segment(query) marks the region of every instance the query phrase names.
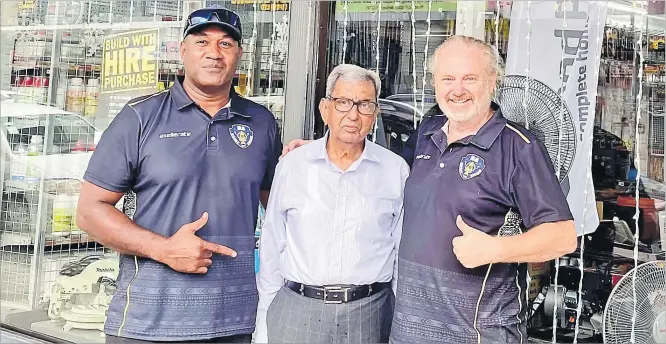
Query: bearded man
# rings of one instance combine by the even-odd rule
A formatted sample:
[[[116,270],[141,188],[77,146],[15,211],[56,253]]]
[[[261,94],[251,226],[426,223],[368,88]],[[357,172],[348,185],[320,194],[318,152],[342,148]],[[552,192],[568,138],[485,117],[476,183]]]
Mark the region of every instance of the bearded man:
[[[411,172],[405,187],[403,232],[399,251],[396,301],[390,343],[510,343],[527,342],[526,319],[527,263],[547,261],[576,250],[576,232],[569,208],[544,146],[533,134],[519,125],[511,123],[503,116],[499,106],[491,101],[503,74],[501,58],[493,47],[472,37],[452,36],[436,50],[431,63],[431,70],[439,111],[427,115],[419,126]]]

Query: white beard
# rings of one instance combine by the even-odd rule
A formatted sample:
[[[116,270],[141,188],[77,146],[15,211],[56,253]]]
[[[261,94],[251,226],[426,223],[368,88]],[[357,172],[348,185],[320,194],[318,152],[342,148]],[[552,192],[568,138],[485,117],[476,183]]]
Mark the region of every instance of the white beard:
[[[466,106],[456,106],[452,104],[447,100],[441,108],[444,114],[450,119],[456,122],[462,122],[460,123],[468,122],[478,116],[484,116],[490,105],[490,97],[483,97],[485,98],[476,100],[470,99],[467,101]]]

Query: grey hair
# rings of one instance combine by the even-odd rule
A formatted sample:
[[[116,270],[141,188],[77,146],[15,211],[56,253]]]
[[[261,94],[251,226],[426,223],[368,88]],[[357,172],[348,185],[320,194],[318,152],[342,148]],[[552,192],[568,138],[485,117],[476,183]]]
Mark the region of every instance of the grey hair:
[[[326,96],[331,96],[332,93],[338,80],[351,81],[368,81],[372,82],[375,88],[375,98],[379,98],[381,87],[381,82],[377,73],[373,71],[351,64],[340,64],[333,69],[327,78],[326,89]]]
[[[479,48],[487,58],[488,64],[487,68],[489,75],[495,75],[496,81],[491,96],[494,98],[498,96],[498,91],[502,84],[505,74],[505,67],[504,62],[497,49],[493,46],[481,40],[470,36],[459,35],[455,35],[449,37],[446,41],[439,45],[431,57],[429,58],[428,65],[430,73],[434,75],[436,65],[435,61],[440,51],[450,44],[461,43]]]

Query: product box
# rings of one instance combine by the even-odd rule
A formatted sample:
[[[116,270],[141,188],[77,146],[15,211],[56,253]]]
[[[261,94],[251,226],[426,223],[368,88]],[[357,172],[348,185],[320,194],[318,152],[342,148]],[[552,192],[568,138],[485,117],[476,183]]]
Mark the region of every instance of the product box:
[[[541,263],[528,263],[528,272],[530,276],[530,282],[528,290],[528,299],[533,301],[541,291],[543,287],[549,282],[550,266],[550,262],[543,262]]]

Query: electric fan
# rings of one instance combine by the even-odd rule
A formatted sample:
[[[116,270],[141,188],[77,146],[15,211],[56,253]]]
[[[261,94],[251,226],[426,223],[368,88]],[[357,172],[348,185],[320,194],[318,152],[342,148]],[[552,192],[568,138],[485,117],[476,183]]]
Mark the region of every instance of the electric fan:
[[[518,75],[507,75],[500,89],[498,101],[502,110],[503,115],[509,120],[524,126],[542,141],[546,147],[554,168],[557,169],[558,163],[558,150],[559,152],[559,183],[563,182],[570,171],[576,152],[575,126],[568,107],[562,101],[558,94],[548,86],[538,80]],[[522,104],[525,99],[526,106]],[[527,96],[526,93],[526,82],[527,84]]]
[[[607,344],[619,344],[636,343],[640,344],[657,343],[666,343],[666,261],[651,261],[640,265],[628,272],[617,284],[609,296],[604,313],[603,328],[603,341]],[[632,342],[632,317],[635,313],[634,337]],[[635,280],[635,299],[634,296],[634,278]]]

